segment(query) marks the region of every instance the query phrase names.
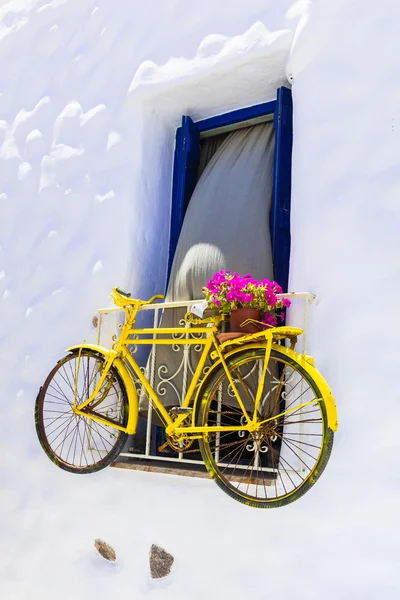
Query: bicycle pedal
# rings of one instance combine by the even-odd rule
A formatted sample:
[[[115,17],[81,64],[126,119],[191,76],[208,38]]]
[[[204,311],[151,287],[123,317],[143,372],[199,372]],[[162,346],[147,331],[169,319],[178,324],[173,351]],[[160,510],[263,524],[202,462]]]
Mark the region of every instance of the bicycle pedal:
[[[158,447],[158,451],[162,453],[163,452],[164,452],[169,448],[169,444],[168,441],[166,442],[160,446]]]
[[[172,407],[169,411],[169,415],[189,414],[191,413],[193,409],[191,407],[187,407],[175,406],[177,407]]]

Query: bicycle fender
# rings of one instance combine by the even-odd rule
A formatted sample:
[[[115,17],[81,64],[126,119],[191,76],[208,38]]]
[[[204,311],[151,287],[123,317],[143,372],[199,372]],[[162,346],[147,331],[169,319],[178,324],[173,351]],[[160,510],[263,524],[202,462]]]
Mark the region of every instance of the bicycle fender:
[[[334,397],[325,379],[312,363],[313,359],[307,356],[299,354],[289,348],[281,346],[275,346],[275,349],[280,351],[280,352],[297,361],[316,383],[321,393],[325,403],[327,413],[328,427],[333,431],[337,431],[338,427],[338,418],[336,405]]]
[[[135,434],[138,420],[138,401],[137,392],[132,379],[126,366],[120,358],[115,358],[113,365],[117,370],[122,380],[127,392],[129,405],[128,421],[126,431],[130,435]],[[66,352],[70,352],[78,350],[89,350],[107,357],[113,351],[101,346],[93,344],[80,344],[78,345],[72,346],[66,349]]]
[[[336,406],[334,397],[327,383],[320,373],[310,362],[310,358],[297,353],[289,348],[279,345],[273,344],[272,349],[284,354],[296,361],[315,381],[320,391],[326,407],[327,415],[328,427],[334,431],[338,430],[338,419]],[[221,361],[217,360],[208,371],[200,386],[195,397],[193,408],[193,424],[194,426],[198,408],[198,399],[201,398],[206,385],[209,378],[220,365]],[[227,359],[240,352],[251,350],[262,347],[266,348],[267,344],[254,344],[254,342],[236,348],[224,354],[224,358]]]

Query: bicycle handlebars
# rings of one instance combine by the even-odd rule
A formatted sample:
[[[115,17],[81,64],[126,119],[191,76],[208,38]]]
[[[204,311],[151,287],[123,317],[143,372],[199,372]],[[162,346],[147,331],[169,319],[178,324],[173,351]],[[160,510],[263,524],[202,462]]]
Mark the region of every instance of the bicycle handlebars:
[[[123,290],[121,288],[115,287],[113,290],[112,296],[116,304],[122,306],[126,304],[137,305],[137,306],[148,305],[152,304],[157,300],[164,300],[166,296],[159,294],[155,295],[148,300],[149,301],[145,301],[138,299],[131,299],[131,293]]]
[[[150,298],[147,302],[142,302],[145,304],[151,304],[155,302],[157,300],[165,300],[165,295],[159,294],[157,294]]]
[[[129,292],[127,292],[118,287],[116,287],[115,290],[119,295],[124,296],[129,298],[131,297],[131,293]]]

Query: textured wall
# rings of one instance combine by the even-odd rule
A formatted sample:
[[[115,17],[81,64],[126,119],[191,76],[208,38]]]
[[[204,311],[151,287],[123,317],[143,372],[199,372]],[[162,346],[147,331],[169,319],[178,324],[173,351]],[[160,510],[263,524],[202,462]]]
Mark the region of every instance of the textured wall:
[[[388,0],[373,6],[359,1],[311,2],[296,32],[288,69],[293,78],[295,134],[293,164],[291,288],[312,290],[319,297],[310,322],[310,352],[317,357],[317,363],[331,384],[338,403],[340,427],[330,466],[324,476],[330,494],[322,527],[326,536],[324,573],[334,577],[324,595],[343,598],[396,598],[399,594],[399,576],[394,569],[394,557],[398,556],[400,524],[396,508],[400,499],[398,474],[399,438],[396,432],[400,414],[396,382],[400,364],[398,345],[400,326],[395,307],[400,290],[399,251],[400,212],[399,195],[400,111],[400,88],[397,71],[399,5]]]
[[[399,86],[397,79],[397,1],[384,0],[367,11],[362,1],[304,2],[222,1],[125,2],[121,0],[13,1],[0,8],[0,243],[1,475],[0,510],[3,595],[4,599],[109,598],[118,590],[139,597],[184,598],[193,579],[197,583],[190,597],[264,598],[270,593],[286,599],[395,599],[399,593],[393,558],[399,554],[397,392],[399,326],[391,308],[399,294],[398,229]],[[95,338],[90,322],[97,305],[108,305],[111,286],[120,282],[144,297],[160,290],[164,283],[168,237],[173,135],[183,111],[200,118],[273,97],[275,87],[282,84],[288,55],[288,73],[293,82],[294,110],[292,289],[312,291],[319,296],[310,321],[310,348],[337,396],[341,428],[329,467],[314,491],[286,509],[262,513],[250,510],[225,497],[212,482],[179,480],[173,477],[111,471],[81,479],[57,470],[42,453],[34,432],[33,405],[37,389],[53,364],[70,342]],[[177,556],[175,577],[159,589],[146,582],[146,553],[151,542],[164,544]],[[114,543],[123,558],[114,571],[105,569],[90,555],[93,539],[101,536]],[[194,527],[191,540],[175,526],[181,516]]]

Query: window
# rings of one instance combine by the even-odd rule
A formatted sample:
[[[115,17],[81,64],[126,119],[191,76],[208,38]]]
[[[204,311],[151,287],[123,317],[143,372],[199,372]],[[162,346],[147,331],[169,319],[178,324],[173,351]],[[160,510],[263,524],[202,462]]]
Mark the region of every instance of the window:
[[[200,158],[200,137],[211,132],[218,134],[228,130],[253,125],[269,119],[274,120],[275,134],[274,175],[272,206],[270,216],[270,227],[275,280],[280,283],[284,291],[287,291],[290,255],[290,214],[292,135],[292,99],[291,92],[288,88],[282,87],[277,90],[277,100],[245,108],[196,122],[188,116],[182,116],[182,125],[177,130],[174,163],[168,277],[169,276],[185,213],[197,180],[197,170]]]

